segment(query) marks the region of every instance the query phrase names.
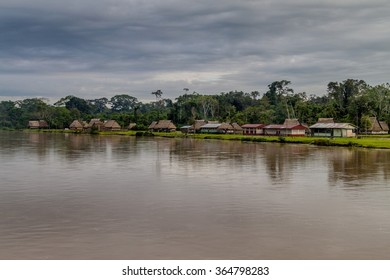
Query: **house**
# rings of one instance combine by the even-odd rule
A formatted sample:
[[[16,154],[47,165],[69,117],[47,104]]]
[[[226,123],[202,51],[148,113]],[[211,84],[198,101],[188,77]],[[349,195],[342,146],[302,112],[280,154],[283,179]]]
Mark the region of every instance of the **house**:
[[[231,124],[233,128],[234,134],[242,134],[243,132],[243,128],[239,125],[237,123],[233,123]]]
[[[206,121],[207,120],[195,120],[195,122],[190,129],[189,132],[198,133],[200,132],[202,126],[210,122]]]
[[[264,135],[273,136],[305,136],[307,130],[308,132],[309,128],[298,121],[298,119],[286,119],[284,123],[282,124],[271,124],[263,127],[263,131]]]
[[[221,123],[208,123],[200,127],[200,133],[219,133],[221,132],[217,129],[221,126]]]
[[[137,125],[136,123],[130,123],[128,127],[128,130],[135,130]]]
[[[246,124],[241,126],[243,130],[243,134],[246,135],[262,135],[263,133],[263,127],[266,125],[262,124]]]
[[[83,127],[86,128],[90,128],[95,127],[99,129],[100,131],[104,124],[100,119],[91,119],[91,121]]]
[[[74,130],[83,130],[84,126],[83,122],[82,122],[78,120],[74,120],[69,126],[69,129]]]
[[[234,133],[235,129],[232,124],[226,123],[217,123],[211,122],[213,123],[208,123],[200,127],[200,132],[203,133],[208,133],[213,134],[217,133],[224,134],[230,134]]]
[[[49,128],[49,126],[47,122],[48,121],[42,120],[35,120],[33,121],[29,121],[28,124],[28,128],[33,129],[40,129]]]
[[[187,133],[185,134],[192,132],[193,132],[193,126],[189,125],[185,125],[185,126],[180,127],[180,131],[183,133]]]
[[[152,131],[156,125],[157,123],[157,121],[154,121],[149,125],[148,130]]]
[[[387,123],[383,121],[379,121],[376,117],[370,117],[370,121],[371,125],[370,128],[368,128],[366,133],[369,134],[388,134],[389,132],[389,128]]]
[[[356,135],[356,126],[353,125],[349,123],[345,123],[323,122],[317,122],[317,123],[311,126],[310,127],[312,135],[312,136],[319,137],[355,137]]]
[[[158,120],[160,121],[155,122],[157,121],[152,122],[150,126],[149,125],[149,130],[153,132],[174,132],[176,131],[176,127],[171,120]]]
[[[103,125],[103,129],[107,131],[116,131],[121,130],[121,126],[114,120],[108,120],[106,121],[105,121]]]

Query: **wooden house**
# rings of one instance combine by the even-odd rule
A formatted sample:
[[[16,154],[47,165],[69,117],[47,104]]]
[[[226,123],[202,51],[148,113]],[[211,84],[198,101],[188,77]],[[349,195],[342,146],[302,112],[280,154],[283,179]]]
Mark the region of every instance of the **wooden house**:
[[[308,132],[309,128],[298,121],[298,119],[286,119],[284,123],[282,124],[271,124],[263,127],[263,131],[264,135],[273,136],[305,136],[307,130]]]
[[[353,125],[349,123],[345,123],[325,122],[317,122],[317,123],[311,126],[310,127],[312,135],[312,136],[317,137],[355,137],[356,135],[356,126]]]
[[[42,129],[49,128],[49,126],[47,122],[48,121],[42,120],[33,120],[28,122],[28,128],[33,129]]]
[[[246,124],[241,126],[243,130],[243,134],[246,135],[260,135],[264,134],[263,130],[264,124]]]
[[[174,132],[176,131],[176,127],[171,120],[160,120],[156,122],[152,122],[150,126],[149,125],[149,130],[153,132]]]

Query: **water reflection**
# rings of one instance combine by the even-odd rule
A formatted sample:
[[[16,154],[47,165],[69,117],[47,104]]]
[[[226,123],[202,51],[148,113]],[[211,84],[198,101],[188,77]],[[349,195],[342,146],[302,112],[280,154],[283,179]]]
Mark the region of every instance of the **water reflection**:
[[[375,185],[380,180],[388,181],[390,173],[390,152],[386,150],[374,150],[337,148],[328,153],[329,166],[330,170],[329,175],[329,179],[330,185],[335,186],[341,183],[347,187],[367,187]]]
[[[390,231],[390,213],[388,179],[390,167],[390,151],[318,147],[303,145],[230,142],[211,140],[143,138],[119,136],[102,136],[8,132],[0,132],[0,155],[2,167],[0,171],[0,259],[206,259],[352,259],[387,258],[390,252],[387,245]]]

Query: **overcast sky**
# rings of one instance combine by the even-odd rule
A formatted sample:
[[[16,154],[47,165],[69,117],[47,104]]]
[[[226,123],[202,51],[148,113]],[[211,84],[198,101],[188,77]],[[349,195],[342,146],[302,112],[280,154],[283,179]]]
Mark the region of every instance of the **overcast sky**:
[[[206,94],[214,94],[234,90],[266,92],[268,84],[278,80],[290,80],[296,93],[304,91],[310,94],[324,94],[329,81],[342,81],[349,78],[362,79],[372,85],[390,82],[390,0],[325,0],[321,1],[305,0],[135,0],[0,0],[0,100],[34,97],[46,97],[55,101],[70,94],[87,99],[112,96],[118,94],[129,94],[143,101],[153,100],[152,92],[161,88],[164,97],[174,99],[183,93],[183,88]]]

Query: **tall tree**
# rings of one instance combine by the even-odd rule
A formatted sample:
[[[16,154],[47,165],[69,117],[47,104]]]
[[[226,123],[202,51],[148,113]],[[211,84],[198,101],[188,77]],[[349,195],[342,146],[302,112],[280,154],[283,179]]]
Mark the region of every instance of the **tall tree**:
[[[111,98],[110,102],[112,106],[111,110],[115,112],[129,112],[131,111],[137,106],[138,102],[137,98],[130,96],[126,94],[122,94],[120,95],[116,95]]]
[[[368,86],[365,81],[361,80],[347,79],[341,83],[337,82],[332,82],[328,83],[328,93],[332,103],[337,115],[336,118],[344,120],[348,120],[348,108],[353,98],[357,96],[361,93],[368,88]]]
[[[265,93],[265,97],[267,97],[271,105],[276,105],[281,102],[282,97],[287,95],[289,93],[294,93],[293,89],[288,86],[292,83],[291,82],[286,80],[283,80],[279,81],[275,81],[269,85],[268,86],[269,90]]]

